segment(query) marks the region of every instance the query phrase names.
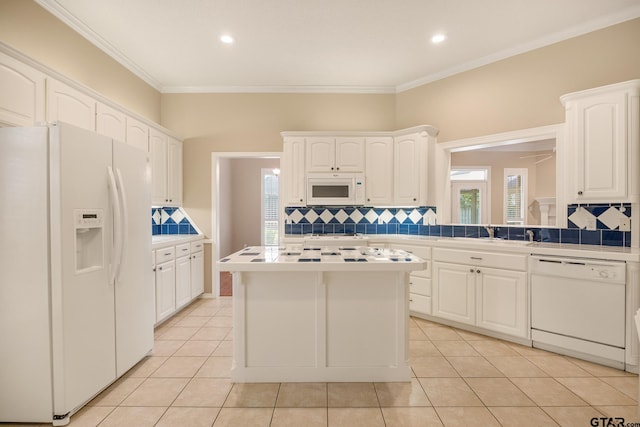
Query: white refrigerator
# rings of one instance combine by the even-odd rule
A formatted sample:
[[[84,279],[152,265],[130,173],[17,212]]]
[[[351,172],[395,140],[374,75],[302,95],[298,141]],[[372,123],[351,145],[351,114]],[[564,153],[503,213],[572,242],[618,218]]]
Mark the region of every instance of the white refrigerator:
[[[0,422],[46,422],[65,426],[72,414],[147,355],[153,346],[154,296],[151,272],[151,170],[147,153],[117,141],[64,123],[26,128],[0,128]]]

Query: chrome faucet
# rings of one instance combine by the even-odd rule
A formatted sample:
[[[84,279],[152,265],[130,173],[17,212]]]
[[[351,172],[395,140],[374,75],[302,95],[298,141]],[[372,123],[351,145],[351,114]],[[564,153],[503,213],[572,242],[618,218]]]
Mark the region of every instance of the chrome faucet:
[[[531,242],[535,241],[534,240],[534,231],[532,230],[527,230],[526,234],[528,235],[530,243]]]
[[[486,226],[484,226],[485,229],[489,235],[489,239],[493,239],[494,237],[495,232],[495,228],[489,224]]]

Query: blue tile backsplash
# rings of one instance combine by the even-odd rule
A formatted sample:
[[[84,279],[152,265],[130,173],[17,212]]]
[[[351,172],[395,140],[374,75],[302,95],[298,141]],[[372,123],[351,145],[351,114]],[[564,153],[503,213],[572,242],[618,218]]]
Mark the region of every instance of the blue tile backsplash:
[[[187,215],[183,212],[181,208],[173,207],[154,207],[151,211],[151,215],[152,219],[151,223],[152,229],[152,235],[175,234],[199,234],[199,232],[191,223]]]
[[[395,234],[449,237],[488,237],[488,233],[482,225],[436,225],[436,207],[426,206],[415,208],[313,207],[285,207],[285,234],[293,235],[358,233],[363,234]],[[533,231],[535,241],[543,242],[631,247],[631,232],[619,230],[620,220],[631,217],[631,204],[593,204],[591,205],[570,205],[567,210],[568,220],[568,228],[561,228],[509,226],[496,227],[495,237],[511,240],[528,240],[528,231]]]

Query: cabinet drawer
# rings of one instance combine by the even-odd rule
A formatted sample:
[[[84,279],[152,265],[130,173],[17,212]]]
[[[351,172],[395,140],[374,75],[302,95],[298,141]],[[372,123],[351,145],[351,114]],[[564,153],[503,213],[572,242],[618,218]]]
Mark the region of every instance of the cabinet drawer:
[[[412,293],[421,295],[426,296],[431,296],[431,279],[420,277],[412,274],[409,279],[409,286],[410,284],[409,292]]]
[[[411,312],[420,313],[430,315],[431,313],[431,297],[414,294],[410,292],[409,301],[409,308]]]
[[[432,251],[431,247],[411,245],[399,244],[394,244],[391,246],[395,249],[400,249],[413,254],[418,257],[423,258],[421,259],[427,260],[431,259],[431,251]]]
[[[526,255],[519,255],[504,253],[482,252],[436,248],[433,250],[433,260],[438,261],[469,265],[489,267],[504,269],[525,271],[527,267],[527,259]]]
[[[175,247],[168,247],[156,250],[156,264],[159,264],[175,259]]]
[[[190,246],[189,242],[184,244],[178,245],[176,247],[176,258],[180,258],[181,257],[190,255]]]
[[[204,244],[203,240],[199,240],[199,241],[192,242],[190,246],[191,253],[194,253],[199,252],[203,250]]]

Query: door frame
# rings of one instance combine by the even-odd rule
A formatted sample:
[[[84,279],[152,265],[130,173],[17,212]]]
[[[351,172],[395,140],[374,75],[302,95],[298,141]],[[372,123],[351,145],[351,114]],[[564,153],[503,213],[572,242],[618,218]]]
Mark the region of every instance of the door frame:
[[[219,270],[217,264],[219,257],[220,231],[220,216],[218,208],[219,202],[219,160],[222,158],[226,159],[239,158],[275,158],[282,159],[283,152],[212,152],[211,155],[211,264],[212,286],[212,293],[214,298],[218,298],[220,291],[220,283]],[[282,187],[282,183],[280,179],[279,184],[281,194]],[[282,222],[282,216],[279,221]]]

